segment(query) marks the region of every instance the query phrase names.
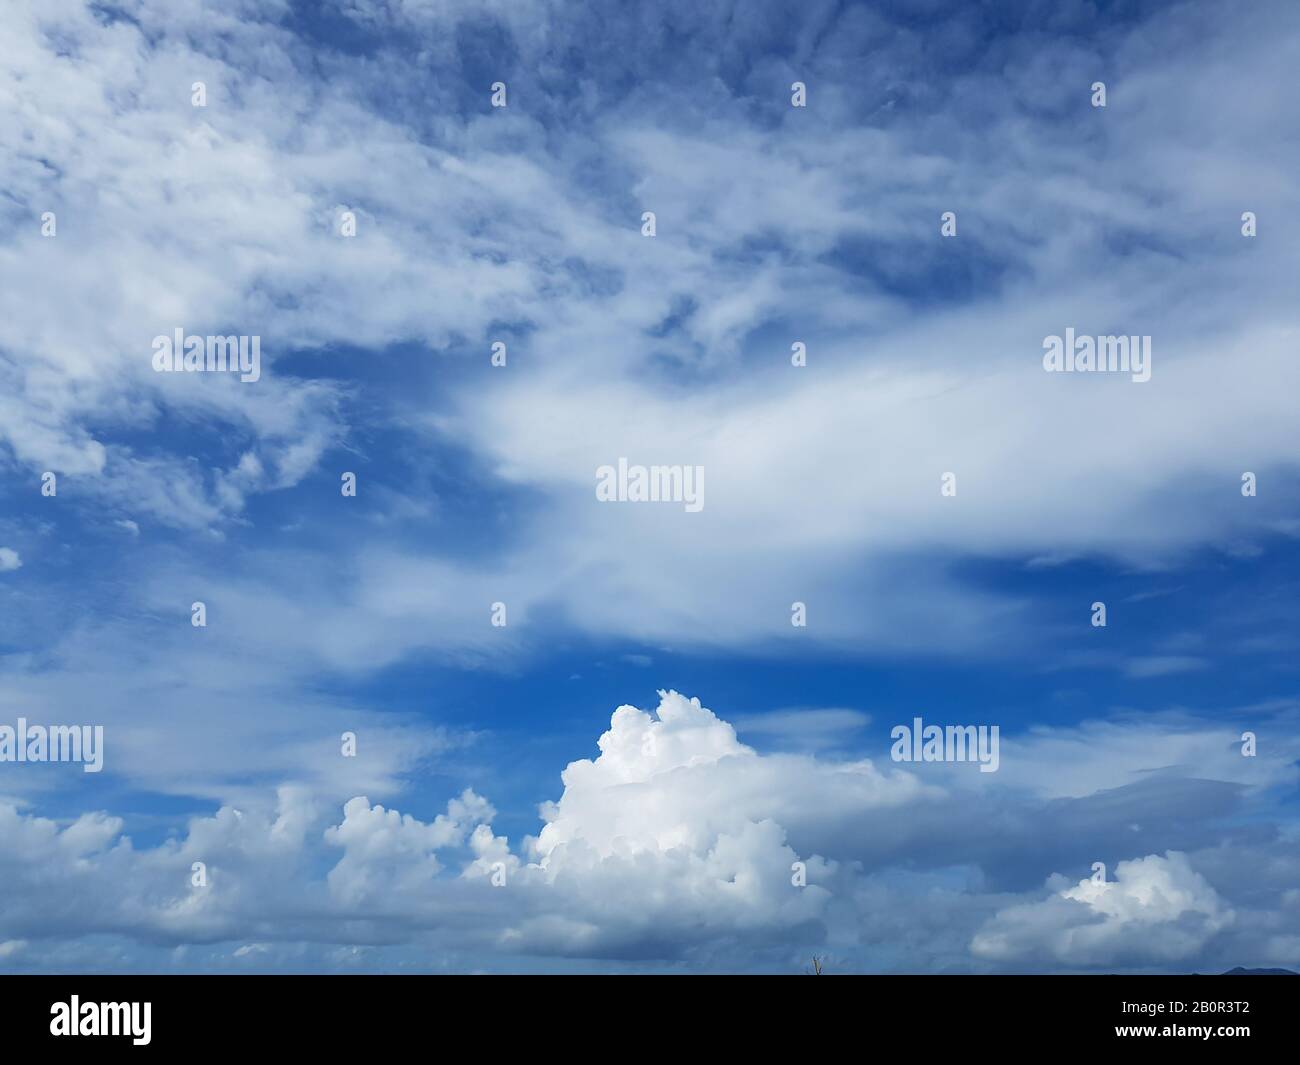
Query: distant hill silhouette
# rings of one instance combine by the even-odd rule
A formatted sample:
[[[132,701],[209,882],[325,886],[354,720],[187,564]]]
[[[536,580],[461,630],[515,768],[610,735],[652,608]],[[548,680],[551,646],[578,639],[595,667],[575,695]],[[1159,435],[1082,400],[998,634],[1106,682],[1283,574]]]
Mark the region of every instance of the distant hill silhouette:
[[[1294,971],[1280,968],[1254,968],[1250,969],[1242,967],[1236,967],[1222,975],[1300,975]]]

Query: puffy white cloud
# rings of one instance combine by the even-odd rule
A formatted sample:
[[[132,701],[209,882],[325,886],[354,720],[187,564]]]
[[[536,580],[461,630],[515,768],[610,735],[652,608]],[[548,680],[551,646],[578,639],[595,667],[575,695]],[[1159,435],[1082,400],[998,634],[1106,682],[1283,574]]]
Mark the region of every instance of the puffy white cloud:
[[[371,806],[365,797],[354,798],[345,804],[343,823],[325,830],[325,842],[343,849],[345,853],[327,877],[331,892],[347,906],[363,906],[377,899],[389,899],[428,887],[442,868],[435,852],[463,843],[467,833],[483,828],[496,814],[488,802],[467,788],[458,799],[450,801],[447,812],[428,824],[380,805]]]
[[[684,947],[691,925],[706,922],[719,935],[742,930],[772,940],[818,921],[830,896],[825,884],[835,875],[835,862],[792,848],[783,822],[802,816],[807,803],[836,808],[839,814],[904,803],[923,789],[906,774],[882,775],[868,762],[833,767],[799,756],[764,757],[738,741],[733,728],[695,700],[667,690],[654,715],[631,706],[618,707],[599,743],[599,758],[573,762],[563,772],[564,794],[540,809],[546,824],[537,838],[524,841],[530,863],[522,872],[523,885],[547,884],[554,898],[568,899],[585,922],[577,943],[595,955],[619,950],[647,956],[669,956]],[[543,913],[510,927],[506,940],[517,948],[571,954],[575,948],[558,937],[552,913]]]
[[[1078,967],[1168,962],[1195,956],[1212,936],[1232,922],[1235,915],[1203,877],[1192,869],[1185,854],[1173,851],[1117,863],[1113,880],[1095,881],[1089,877],[1039,902],[1015,905],[1000,912],[972,939],[971,949],[977,956],[999,960],[1049,961]]]
[[[542,806],[545,828],[530,845],[531,855],[546,868],[568,844],[579,843],[597,857],[668,852],[680,847],[699,852],[709,850],[720,834],[768,820],[780,823],[802,820],[809,809],[819,809],[824,817],[859,814],[867,809],[903,805],[925,791],[913,776],[900,772],[882,773],[869,761],[825,764],[806,756],[780,754],[761,756],[738,740],[734,728],[695,700],[667,690],[654,714],[624,705],[613,713],[610,729],[599,738],[600,757],[571,763],[561,776],[566,790],[557,802]]]
[[[7,547],[0,547],[0,572],[4,572],[16,570],[22,566],[22,561],[17,551]]]

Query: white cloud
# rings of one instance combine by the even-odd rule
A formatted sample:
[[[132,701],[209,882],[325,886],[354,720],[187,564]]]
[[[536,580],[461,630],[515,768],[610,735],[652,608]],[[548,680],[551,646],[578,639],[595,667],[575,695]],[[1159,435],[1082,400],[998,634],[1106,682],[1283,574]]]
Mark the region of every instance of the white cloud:
[[[973,939],[971,949],[977,956],[1002,961],[1022,960],[1084,967],[1145,962],[1151,965],[1195,956],[1212,936],[1234,921],[1234,913],[1203,878],[1192,869],[1185,854],[1172,852],[1117,863],[1113,880],[1098,883],[1087,877],[1074,886],[1063,888],[1041,902],[1021,904],[1000,911]]]
[[[326,844],[343,848],[344,854],[327,876],[331,892],[349,906],[364,906],[377,898],[388,899],[426,888],[442,868],[435,854],[438,850],[461,844],[470,831],[493,819],[495,812],[489,803],[468,789],[448,806],[448,812],[426,825],[408,815],[376,805],[372,807],[364,796],[352,799],[344,807],[342,823],[325,831]]]
[[[6,572],[16,570],[22,566],[22,562],[18,553],[13,549],[6,547],[0,547],[0,572]]]
[[[828,818],[873,808],[901,806],[926,792],[912,775],[901,772],[882,773],[868,760],[850,763],[820,763],[809,756],[761,755],[738,741],[734,728],[694,700],[671,691],[663,692],[655,715],[630,706],[619,707],[599,742],[600,757],[571,763],[561,776],[566,789],[558,801],[541,808],[547,824],[528,849],[544,868],[569,844],[578,844],[599,858],[669,852],[680,846],[692,851],[708,851],[720,833],[770,820],[780,824],[803,818],[814,807]]]

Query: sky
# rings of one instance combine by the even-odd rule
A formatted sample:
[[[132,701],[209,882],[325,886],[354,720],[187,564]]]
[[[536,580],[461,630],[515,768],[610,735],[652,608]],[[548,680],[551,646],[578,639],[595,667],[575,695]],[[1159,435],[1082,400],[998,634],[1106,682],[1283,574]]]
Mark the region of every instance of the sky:
[[[1211,2],[558,3],[553,0],[14,0],[0,27],[0,972],[803,972],[814,955],[833,973],[1186,972],[1300,965],[1300,359],[1297,85],[1300,7],[1278,0],[1239,9]],[[1046,337],[1149,336],[1149,376],[1045,372]],[[157,371],[154,341],[182,335],[259,337],[259,375]],[[998,765],[897,759],[895,728],[925,725],[998,728]],[[3,758],[3,728],[102,726],[102,767]],[[700,470],[701,503],[601,499],[600,469],[620,463]]]

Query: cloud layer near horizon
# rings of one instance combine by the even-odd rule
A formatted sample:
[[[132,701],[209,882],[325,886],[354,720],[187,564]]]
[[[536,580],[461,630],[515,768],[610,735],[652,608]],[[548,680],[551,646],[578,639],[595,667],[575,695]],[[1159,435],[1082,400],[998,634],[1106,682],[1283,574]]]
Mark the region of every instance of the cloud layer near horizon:
[[[1102,854],[1114,867],[1113,879],[1100,884],[1085,876],[1075,887],[1055,869],[1041,887],[998,885],[999,868],[1042,848],[1041,839],[1076,829],[1102,795],[1109,809],[1088,828],[1101,835],[1135,817],[1160,819],[1154,792],[1135,782],[1158,765],[1139,767],[1113,788],[1062,801],[1041,785],[992,786],[969,766],[927,766],[929,775],[866,760],[848,762],[802,754],[759,754],[697,700],[664,691],[655,713],[620,706],[598,743],[599,757],[569,764],[558,800],[541,805],[542,830],[513,845],[491,827],[497,813],[488,799],[468,789],[428,822],[357,796],[332,812],[301,787],[281,788],[274,801],[194,819],[183,837],[140,850],[113,816],[89,813],[66,825],[0,805],[0,939],[9,945],[5,967],[37,970],[58,965],[62,950],[86,936],[108,936],[145,949],[144,966],[229,965],[253,944],[290,968],[303,951],[327,966],[331,952],[350,946],[372,951],[366,965],[381,968],[473,956],[479,968],[519,968],[551,956],[619,964],[787,967],[813,951],[840,957],[896,949],[885,927],[916,920],[915,893],[951,918],[942,937],[884,965],[904,970],[1013,968],[1031,964],[1063,969],[1220,965],[1243,952],[1273,964],[1285,964],[1300,928],[1295,892],[1284,887],[1298,870],[1285,834],[1188,837],[1192,852]],[[1295,787],[1294,759],[1263,762],[1279,775],[1272,785],[1245,786],[1225,808],[1201,762],[1178,768],[1184,811],[1199,802],[1211,818],[1249,808],[1268,787]],[[1161,737],[1135,731],[1128,746],[1160,758]],[[1269,873],[1243,880],[1243,865],[1267,853]],[[175,948],[208,944],[198,958]],[[204,863],[203,884],[195,885],[195,862]],[[934,834],[928,852],[913,837]],[[1134,848],[1146,839],[1133,824]]]

